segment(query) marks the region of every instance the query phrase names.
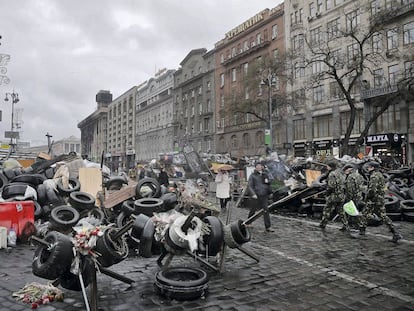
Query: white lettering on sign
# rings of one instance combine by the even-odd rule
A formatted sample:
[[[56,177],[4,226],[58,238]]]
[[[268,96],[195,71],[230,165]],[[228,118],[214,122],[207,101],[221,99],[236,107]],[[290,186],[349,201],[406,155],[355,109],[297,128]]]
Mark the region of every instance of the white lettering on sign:
[[[264,19],[264,11],[257,14],[248,20],[238,26],[225,34],[226,38],[230,39],[231,38],[236,35],[244,31],[254,25],[260,21]]]
[[[384,142],[389,141],[388,136],[386,135],[372,135],[374,136],[369,136],[367,137],[367,141],[368,143],[377,142]]]

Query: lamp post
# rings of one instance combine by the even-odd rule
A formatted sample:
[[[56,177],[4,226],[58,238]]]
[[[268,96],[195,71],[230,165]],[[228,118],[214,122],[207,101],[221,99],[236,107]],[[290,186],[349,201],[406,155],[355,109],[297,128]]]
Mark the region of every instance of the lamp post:
[[[276,74],[271,72],[269,68],[269,72],[266,78],[262,79],[260,84],[263,85],[267,85],[268,89],[268,125],[269,133],[267,141],[265,135],[265,143],[268,144],[270,149],[272,150],[273,148],[273,142],[272,137],[273,133],[272,118],[272,86],[276,85],[277,80],[276,79]]]
[[[13,91],[14,92],[10,93],[6,92],[6,95],[4,101],[7,102],[9,101],[9,96],[11,99],[12,106],[11,119],[11,124],[10,143],[10,153],[14,151],[13,137],[17,139],[17,135],[15,135],[14,130],[14,105],[19,102],[19,95]]]

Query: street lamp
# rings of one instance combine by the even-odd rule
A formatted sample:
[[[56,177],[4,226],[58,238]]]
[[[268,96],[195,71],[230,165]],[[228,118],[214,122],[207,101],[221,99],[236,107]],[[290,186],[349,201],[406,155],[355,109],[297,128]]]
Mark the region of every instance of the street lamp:
[[[269,133],[267,142],[266,140],[266,134],[265,137],[265,141],[269,146],[272,151],[273,147],[273,142],[272,137],[273,133],[272,122],[272,86],[275,86],[277,83],[277,79],[276,74],[271,72],[269,68],[269,72],[266,78],[262,79],[260,84],[263,85],[267,85],[268,87],[268,123]]]
[[[19,102],[19,95],[13,91],[14,92],[10,93],[6,92],[6,95],[4,101],[7,102],[9,101],[9,96],[11,99],[12,106],[11,119],[11,124],[10,143],[10,153],[14,151],[13,137],[17,139],[17,135],[15,135],[14,130],[14,105]]]

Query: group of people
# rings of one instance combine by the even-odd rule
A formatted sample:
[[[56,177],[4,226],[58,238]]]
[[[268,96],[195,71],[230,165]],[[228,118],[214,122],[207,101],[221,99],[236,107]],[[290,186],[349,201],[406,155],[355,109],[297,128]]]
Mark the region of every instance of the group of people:
[[[374,160],[364,164],[368,173],[368,178],[365,198],[363,198],[363,192],[364,178],[352,164],[348,164],[341,168],[336,160],[332,160],[327,163],[328,173],[326,179],[327,188],[326,189],[326,204],[323,211],[323,215],[320,224],[321,229],[324,230],[334,211],[337,212],[343,225],[340,230],[350,234],[350,228],[347,215],[343,209],[343,205],[352,200],[358,209],[363,211],[358,216],[359,235],[365,235],[366,231],[368,217],[372,214],[378,215],[393,234],[392,241],[396,242],[402,238],[401,234],[397,231],[390,218],[386,215],[384,194],[385,196],[385,179],[383,175],[379,170],[380,164]]]

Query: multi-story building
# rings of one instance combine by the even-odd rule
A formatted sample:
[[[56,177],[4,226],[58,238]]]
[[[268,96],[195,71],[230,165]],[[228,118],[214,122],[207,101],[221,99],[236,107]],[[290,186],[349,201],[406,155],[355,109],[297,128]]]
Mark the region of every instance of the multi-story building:
[[[155,76],[137,87],[136,102],[136,139],[135,143],[136,161],[158,159],[160,154],[174,151],[173,140],[174,131],[173,116],[173,96],[174,74],[175,70],[161,69]]]
[[[92,161],[99,163],[101,161],[102,153],[107,151],[107,121],[109,108],[108,107],[112,100],[112,95],[109,91],[101,90],[96,94],[97,109],[77,125],[81,132],[81,153],[86,156]]]
[[[120,170],[127,171],[135,166],[135,107],[137,87],[134,86],[111,102],[108,108],[107,143],[107,148],[105,156],[108,167],[113,171]]]
[[[266,123],[250,114],[246,114],[243,118],[239,117],[232,117],[224,115],[225,105],[229,104],[228,99],[243,88],[243,82],[248,72],[249,64],[263,57],[276,57],[285,50],[284,43],[284,14],[283,3],[272,9],[265,9],[228,32],[223,39],[217,42],[214,49],[215,61],[215,108],[216,130],[216,152],[221,153],[229,153],[233,156],[238,157],[248,155],[265,154],[265,137]],[[275,127],[271,137],[279,137],[280,128]],[[269,98],[265,94],[256,96],[262,96],[264,101],[268,102]],[[287,141],[277,141],[282,144]]]
[[[362,38],[368,38],[362,46],[363,54],[366,59],[362,73],[349,93],[354,101],[356,109],[356,117],[349,144],[354,144],[370,118],[380,107],[384,100],[382,96],[395,91],[398,80],[413,65],[402,57],[392,57],[393,53],[403,54],[413,48],[414,36],[414,16],[413,1],[407,0],[396,1],[392,0],[356,1],[346,0],[286,0],[285,5],[285,13],[287,17],[285,22],[286,50],[295,52],[296,58],[292,59],[291,66],[294,83],[288,87],[288,92],[303,90],[305,99],[287,120],[290,128],[289,140],[293,142],[294,155],[299,156],[309,155],[328,156],[340,154],[341,142],[344,137],[350,117],[350,107],[341,91],[337,82],[331,78],[315,80],[323,72],[329,70],[326,63],[317,61],[317,57],[324,57],[328,54],[315,54],[324,46],[329,53],[330,60],[335,61],[338,76],[348,73],[347,81],[343,80],[345,87],[350,84],[353,75],[351,71],[355,66],[355,62],[360,59],[359,45],[350,34],[355,30],[360,31],[356,35]],[[414,154],[411,150],[410,161],[405,161],[406,143],[412,146],[413,140],[413,123],[408,116],[413,115],[413,109],[409,103],[402,101],[390,106],[377,120],[372,126],[362,145],[358,147],[361,152],[369,151],[373,154],[401,155],[403,162],[412,162]],[[361,35],[369,29],[370,24],[378,13],[389,16],[383,20],[383,27],[372,35]],[[378,54],[382,61],[368,63],[368,55]]]
[[[174,119],[175,123],[174,134],[174,147],[175,151],[181,150],[185,144],[191,144],[196,151],[206,153],[215,152],[214,137],[214,127],[215,123],[214,118],[214,55],[203,48],[193,50],[186,56],[180,64],[180,68],[174,73]]]

